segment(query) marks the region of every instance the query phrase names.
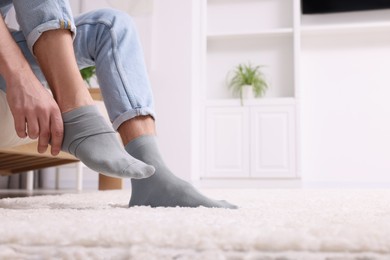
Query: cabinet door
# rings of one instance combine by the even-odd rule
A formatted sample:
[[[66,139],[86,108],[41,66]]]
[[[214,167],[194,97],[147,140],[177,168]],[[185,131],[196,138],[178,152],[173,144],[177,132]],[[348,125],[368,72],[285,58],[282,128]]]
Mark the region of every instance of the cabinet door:
[[[248,112],[248,108],[243,107],[225,108],[227,107],[216,108],[207,108],[206,113],[206,133],[205,156],[206,168],[205,177],[249,177],[249,161],[248,159],[249,153],[248,138],[249,140]]]
[[[250,145],[251,149],[251,176],[265,178],[291,178],[296,177],[295,162],[295,111],[294,106],[284,105],[286,106],[273,106],[251,107],[251,141]]]

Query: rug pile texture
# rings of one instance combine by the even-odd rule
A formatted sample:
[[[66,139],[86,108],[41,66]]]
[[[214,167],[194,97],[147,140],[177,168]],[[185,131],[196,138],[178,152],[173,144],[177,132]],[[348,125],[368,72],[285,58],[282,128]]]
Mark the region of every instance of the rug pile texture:
[[[298,259],[309,260],[390,259],[390,190],[287,190],[206,190],[206,194],[218,199],[226,199],[240,206],[238,210],[198,208],[174,208],[126,207],[131,193],[127,190],[56,195],[0,199],[0,259],[203,259],[240,259],[281,260]]]

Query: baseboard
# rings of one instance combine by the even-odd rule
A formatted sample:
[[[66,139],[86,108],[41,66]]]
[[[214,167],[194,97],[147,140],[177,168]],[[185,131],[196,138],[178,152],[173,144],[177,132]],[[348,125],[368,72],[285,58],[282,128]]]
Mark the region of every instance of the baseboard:
[[[199,188],[289,188],[293,189],[302,188],[301,179],[238,179],[203,179],[192,182]]]
[[[360,182],[338,181],[302,181],[302,188],[309,189],[389,189],[390,187],[390,182]]]

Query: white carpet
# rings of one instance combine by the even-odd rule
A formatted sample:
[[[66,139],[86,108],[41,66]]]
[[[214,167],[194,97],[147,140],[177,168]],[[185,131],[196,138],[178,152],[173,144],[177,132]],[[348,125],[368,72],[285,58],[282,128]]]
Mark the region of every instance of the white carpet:
[[[377,259],[390,259],[390,190],[228,190],[205,192],[216,198],[223,198],[242,206],[237,210],[212,209],[202,208],[193,209],[185,208],[163,208],[153,209],[148,207],[126,208],[130,191],[114,191],[4,199],[0,200],[0,259],[203,259],[260,259],[269,260],[308,259],[312,260],[323,259],[331,260],[352,259],[366,260]]]

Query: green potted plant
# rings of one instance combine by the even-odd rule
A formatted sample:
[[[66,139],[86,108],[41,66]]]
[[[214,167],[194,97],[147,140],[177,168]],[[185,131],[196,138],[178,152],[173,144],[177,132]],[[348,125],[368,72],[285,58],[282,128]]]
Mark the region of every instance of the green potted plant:
[[[87,67],[80,70],[81,75],[83,79],[88,85],[90,88],[91,86],[91,81],[90,83],[91,78],[95,75],[96,71],[96,67],[94,66],[89,66],[91,67]]]
[[[251,96],[258,97],[263,96],[268,88],[268,85],[265,79],[263,72],[260,70],[261,66],[253,66],[250,64],[239,64],[232,73],[234,74],[228,73],[228,86],[232,91],[234,95],[240,97],[241,105],[243,105],[243,98],[250,98]]]

